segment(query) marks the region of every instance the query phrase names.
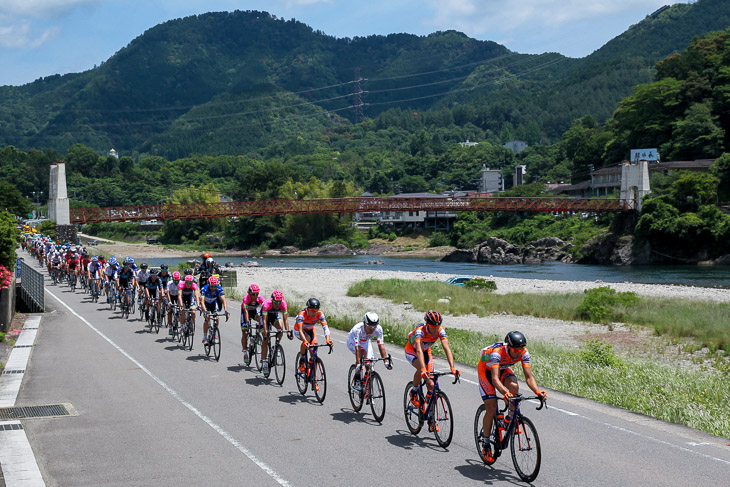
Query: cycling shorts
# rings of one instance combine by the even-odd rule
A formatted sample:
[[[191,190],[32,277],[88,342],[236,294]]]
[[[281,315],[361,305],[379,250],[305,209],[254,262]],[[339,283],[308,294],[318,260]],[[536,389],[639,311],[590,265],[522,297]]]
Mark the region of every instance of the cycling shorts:
[[[251,322],[251,326],[257,329],[262,329],[262,324],[258,315],[255,311],[253,312],[249,312],[249,317]],[[248,327],[247,323],[245,320],[245,315],[242,311],[241,316],[241,328],[243,329]]]
[[[183,305],[185,308],[189,308],[193,303],[193,294],[186,295],[184,294],[183,293],[182,298]]]
[[[428,372],[433,372],[434,368],[434,364],[432,359],[431,352],[430,348],[424,352],[424,359],[425,363],[424,365]],[[407,353],[406,352],[405,356],[408,361],[415,367],[414,363],[418,356]]]
[[[374,359],[374,354],[371,340],[367,340],[366,342],[360,344],[360,348],[363,348],[365,351],[365,358],[370,359]],[[354,354],[356,354],[356,350],[355,341],[353,335],[352,339],[348,339],[347,345],[349,350]]]
[[[487,370],[488,374],[479,373],[479,391],[483,400],[492,399],[496,398],[496,389],[492,383],[491,374],[491,370]],[[505,368],[500,373],[500,381],[504,384],[505,379],[509,377],[515,377],[515,375],[511,368]]]
[[[158,288],[147,288],[147,290],[149,293],[151,299],[153,299],[157,297],[158,295]]]
[[[311,344],[316,344],[317,342],[315,329],[310,330],[303,330],[302,333],[304,333],[305,339],[307,341]],[[301,335],[299,330],[297,326],[295,325],[294,335],[297,339],[301,339]]]

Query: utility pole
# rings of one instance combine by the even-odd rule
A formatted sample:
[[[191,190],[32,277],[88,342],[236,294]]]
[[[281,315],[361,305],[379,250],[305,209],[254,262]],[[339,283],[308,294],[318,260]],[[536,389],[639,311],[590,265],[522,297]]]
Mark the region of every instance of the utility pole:
[[[364,92],[361,87],[360,82],[368,80],[361,78],[360,73],[360,68],[355,68],[355,80],[354,78],[355,87],[353,106],[355,122],[356,124],[364,121],[364,113],[363,109],[364,105],[362,100],[362,96]]]

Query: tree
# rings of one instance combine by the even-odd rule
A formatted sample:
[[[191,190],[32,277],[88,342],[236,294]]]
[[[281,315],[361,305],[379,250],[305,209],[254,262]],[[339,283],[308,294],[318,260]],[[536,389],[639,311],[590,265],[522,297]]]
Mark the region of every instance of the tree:
[[[720,157],[715,160],[710,169],[712,174],[719,179],[718,190],[718,196],[720,201],[726,202],[730,202],[730,153],[723,153]]]
[[[166,243],[198,242],[206,245],[210,244],[205,239],[208,233],[222,230],[225,224],[225,219],[221,218],[211,219],[175,220],[167,220],[163,225],[161,242]],[[168,204],[196,204],[203,205],[207,203],[219,203],[219,192],[214,183],[209,184],[198,188],[192,187],[181,189],[174,192],[167,201]]]
[[[29,199],[24,197],[13,184],[0,180],[0,211],[4,210],[20,217],[27,218],[29,213],[32,209],[32,205]]]
[[[16,220],[13,215],[6,211],[0,212],[0,264],[13,271],[16,260],[16,249],[19,243],[20,236],[20,232],[16,227]]]

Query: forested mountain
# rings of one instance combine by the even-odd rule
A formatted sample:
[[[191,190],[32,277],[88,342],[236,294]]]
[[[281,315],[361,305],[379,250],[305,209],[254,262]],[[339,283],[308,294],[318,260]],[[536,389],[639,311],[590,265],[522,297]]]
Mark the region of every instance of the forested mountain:
[[[631,93],[631,86],[652,80],[654,64],[671,53],[685,49],[694,36],[730,26],[730,1],[702,0],[692,5],[678,4],[648,17],[585,59],[570,59],[555,53],[531,55],[517,54],[493,42],[475,40],[452,30],[424,36],[404,34],[337,39],[293,20],[286,21],[262,12],[212,13],[169,21],[147,31],[100,66],[84,73],[45,77],[20,87],[0,86],[0,145],[63,151],[80,142],[101,152],[113,147],[123,154],[151,154],[173,159],[194,154],[243,154],[265,157],[292,153],[292,145],[304,145],[304,153],[312,153],[311,144],[340,150],[353,138],[377,139],[384,128],[390,130],[379,143],[408,149],[414,133],[428,128],[430,144],[438,145],[468,138],[496,142],[515,137],[546,143],[558,140],[575,119],[589,114],[599,123],[611,116],[619,100]],[[353,129],[359,85],[366,124]]]

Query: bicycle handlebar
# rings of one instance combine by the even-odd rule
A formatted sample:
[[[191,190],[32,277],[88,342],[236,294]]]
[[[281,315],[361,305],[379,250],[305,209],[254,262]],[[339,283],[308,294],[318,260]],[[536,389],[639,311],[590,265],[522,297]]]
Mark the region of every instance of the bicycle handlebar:
[[[531,396],[527,397],[522,395],[518,393],[517,395],[513,396],[510,402],[518,403],[523,401],[536,399],[540,401],[540,406],[535,409],[540,411],[543,407],[547,408],[546,399],[542,396]],[[505,405],[500,411],[505,411],[509,406],[506,400]],[[502,397],[498,399],[505,399]]]
[[[328,354],[331,354],[332,352],[333,345],[332,343],[321,345],[323,344],[311,344],[310,342],[309,347],[311,349],[316,349],[323,346],[327,346],[329,347],[329,351]]]
[[[362,359],[363,365],[368,364],[372,364],[376,363],[380,361],[389,361],[392,367],[392,361],[391,354],[387,354],[389,355],[386,357],[382,357],[377,359],[373,359],[365,358]]]

